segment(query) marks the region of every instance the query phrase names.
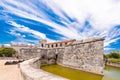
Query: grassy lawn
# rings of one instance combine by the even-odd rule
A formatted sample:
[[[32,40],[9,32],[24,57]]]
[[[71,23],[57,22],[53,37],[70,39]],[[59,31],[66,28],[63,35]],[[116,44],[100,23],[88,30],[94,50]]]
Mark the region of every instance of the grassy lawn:
[[[120,62],[120,59],[118,59],[110,58],[109,61],[112,62]]]

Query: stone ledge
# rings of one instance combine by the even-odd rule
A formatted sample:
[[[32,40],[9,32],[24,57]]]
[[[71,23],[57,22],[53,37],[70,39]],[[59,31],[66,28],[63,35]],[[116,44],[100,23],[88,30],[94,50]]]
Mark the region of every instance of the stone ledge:
[[[115,62],[117,63],[113,62],[107,62],[106,64],[110,66],[116,67],[120,68],[120,62]]]
[[[98,41],[102,41],[106,39],[103,38],[95,37],[91,38],[90,38],[78,41],[75,41],[69,45],[66,46],[75,45],[82,44],[94,42]]]
[[[20,69],[23,80],[69,80],[64,78],[63,78],[56,75],[54,75],[45,71],[44,71],[40,69],[38,69],[40,65],[40,63],[39,58],[35,58],[33,59],[32,59],[25,61],[21,63],[20,63],[19,67],[20,65]]]

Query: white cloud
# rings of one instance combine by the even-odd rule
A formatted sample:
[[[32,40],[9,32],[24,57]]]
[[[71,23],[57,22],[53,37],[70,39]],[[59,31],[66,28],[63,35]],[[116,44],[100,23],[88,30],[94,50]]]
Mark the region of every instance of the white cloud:
[[[38,44],[38,40],[42,39],[47,39],[48,41],[49,42],[54,41],[54,40],[47,38],[45,34],[32,29],[30,29],[30,28],[23,25],[17,24],[17,23],[13,21],[10,21],[7,23],[11,25],[15,27],[14,28],[13,27],[9,33],[8,31],[8,33],[17,37],[17,39],[11,42],[13,43],[16,44],[14,43],[19,44],[27,44],[31,43]],[[22,35],[19,33],[17,32],[27,33],[28,35],[33,37],[37,39],[37,40],[33,40],[25,39],[26,35]]]
[[[99,30],[109,29],[113,27],[113,26],[118,24],[120,23],[120,19],[118,18],[120,18],[119,13],[120,15],[120,2],[114,2],[113,4],[112,0],[73,0],[75,1],[71,0],[64,0],[64,2],[60,0],[53,0],[56,4],[60,6],[60,9],[61,7],[63,11],[67,13],[70,17],[75,18],[79,20],[79,22],[82,22],[83,23],[87,17],[90,17],[90,22],[92,26],[96,29],[98,29],[99,26]],[[49,1],[45,0],[43,0],[47,2]],[[50,3],[49,5],[51,5]]]
[[[38,44],[38,40],[32,40],[26,39],[22,37],[18,37],[18,38],[10,42],[13,44]]]
[[[17,8],[11,7],[13,6],[5,5],[7,4],[3,2],[2,4],[8,11],[9,12],[17,15],[22,17],[34,20],[41,22],[48,25],[54,29],[51,30],[55,31],[55,32],[60,34],[66,37],[67,38],[71,38],[69,39],[74,38],[81,38],[81,36],[78,37],[78,35],[79,35],[74,28],[69,28],[71,27],[67,28],[65,27],[57,24],[49,20],[49,18],[46,19],[46,16],[45,16],[41,14],[39,14],[40,17],[37,16],[33,14],[31,14],[27,12]],[[73,31],[75,32],[72,32],[71,29],[72,29],[74,29]],[[22,6],[24,6],[23,4]],[[70,34],[72,35],[69,35]]]
[[[22,33],[16,32],[15,28],[13,29],[12,29],[9,31],[6,32],[17,37],[25,37],[25,35],[20,34]]]
[[[26,35],[22,35],[22,37],[26,37]]]
[[[117,25],[120,25],[120,15],[119,17],[120,11],[120,0],[118,3],[118,1],[116,2],[112,0],[89,0],[91,1],[85,0],[64,0],[64,2],[59,0],[54,0],[50,2],[49,2],[46,0],[42,1],[54,10],[53,11],[57,12],[56,13],[56,15],[58,11],[55,11],[60,8],[60,9],[72,18],[74,19],[74,18],[78,20],[78,24],[84,24],[84,23],[87,18],[89,22],[92,27],[92,29],[86,28],[85,28],[86,26],[80,27],[81,26],[82,25],[76,26],[78,27],[75,31],[73,30],[75,29],[74,25],[72,26],[69,25],[69,27],[71,27],[71,31],[77,32],[77,31],[79,32],[78,35],[74,34],[78,37],[74,37],[76,38],[80,37],[81,39],[94,36],[104,37],[106,39],[104,45],[104,46],[108,46],[112,43],[114,43],[119,39],[120,39],[120,29],[116,28],[113,28]],[[81,33],[78,28],[81,27],[80,28],[84,30],[83,33],[82,31]],[[62,16],[60,15],[59,15],[60,13],[59,11],[59,14],[57,15]],[[56,6],[57,4],[57,8]],[[118,38],[116,38],[117,36]]]
[[[106,47],[110,46],[111,43],[115,43],[116,41],[120,39],[120,28],[115,28],[116,25],[120,25],[120,1],[118,0],[63,0],[65,1],[59,0],[40,0],[36,2],[34,1],[25,0],[24,3],[14,0],[2,0],[0,4],[2,6],[5,8],[6,12],[14,14],[21,17],[37,21],[45,24],[52,28],[51,30],[61,35],[63,35],[62,39],[84,39],[90,37],[96,36],[103,37],[106,39],[105,42],[105,47],[108,46]],[[16,27],[19,31],[33,34],[35,37],[39,37],[46,38],[45,34],[39,32],[31,29],[23,25],[18,24],[14,22],[10,22],[10,24]],[[34,4],[40,5],[41,3],[45,4],[49,8],[57,15],[61,18],[57,20],[67,26],[64,26],[56,23],[47,16],[49,15],[42,10],[41,10],[43,6],[39,7]],[[73,19],[75,19],[76,20],[72,22],[62,13],[64,12],[68,16]],[[84,25],[86,20],[91,24],[89,25]],[[10,4],[14,5],[15,6],[7,5]],[[52,16],[53,18],[55,17],[53,16]],[[91,28],[88,27],[92,26],[91,27]]]
[[[9,21],[9,24],[15,27],[15,30],[21,32],[32,34],[40,39],[45,39],[46,37],[46,35],[35,30],[31,29],[30,28],[23,25],[18,24],[12,21]],[[16,34],[16,35],[20,36],[20,33]],[[25,37],[25,35],[22,35],[22,37]]]

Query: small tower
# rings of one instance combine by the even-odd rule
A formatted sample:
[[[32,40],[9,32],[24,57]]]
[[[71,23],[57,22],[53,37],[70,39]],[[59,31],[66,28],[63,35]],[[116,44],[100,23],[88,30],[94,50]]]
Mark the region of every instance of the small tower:
[[[46,47],[47,41],[46,39],[41,39],[39,42],[39,46],[42,47]]]

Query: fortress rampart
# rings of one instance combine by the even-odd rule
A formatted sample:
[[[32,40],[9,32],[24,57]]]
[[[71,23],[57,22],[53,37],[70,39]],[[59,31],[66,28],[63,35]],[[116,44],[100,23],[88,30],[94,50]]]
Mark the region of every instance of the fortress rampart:
[[[21,48],[20,51],[20,57],[23,59],[28,59],[38,57],[42,58],[41,59],[41,63],[47,62],[49,64],[54,64],[56,63],[63,66],[72,68],[85,71],[94,73],[99,74],[103,74],[104,63],[103,60],[103,43],[104,39],[102,38],[89,38],[89,39],[78,41],[70,41],[69,44],[65,45],[65,47],[61,46],[63,47],[50,47],[50,48],[43,46],[45,47],[37,47],[25,48]]]
[[[57,76],[42,70],[40,68],[41,63],[40,58],[34,58],[29,60],[28,60],[21,63],[20,62],[20,66],[19,64],[20,69],[23,80],[69,80],[62,77]]]

